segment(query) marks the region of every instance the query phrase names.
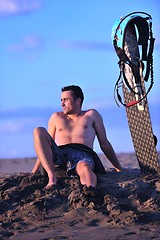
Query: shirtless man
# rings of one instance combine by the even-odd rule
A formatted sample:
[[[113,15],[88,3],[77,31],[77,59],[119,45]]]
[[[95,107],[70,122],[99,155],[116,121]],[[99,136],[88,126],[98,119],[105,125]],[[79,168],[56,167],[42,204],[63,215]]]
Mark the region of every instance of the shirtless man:
[[[47,173],[49,178],[46,188],[48,188],[56,184],[55,164],[57,156],[57,151],[66,162],[69,170],[75,170],[76,174],[79,176],[81,184],[90,187],[97,187],[97,178],[94,172],[94,161],[91,155],[80,150],[76,150],[71,148],[67,146],[67,144],[74,143],[82,144],[92,149],[95,137],[97,136],[101,149],[105,155],[110,161],[115,168],[117,172],[120,172],[122,169],[120,164],[114,151],[112,146],[107,138],[105,129],[101,115],[95,110],[91,109],[84,111],[82,109],[82,105],[84,98],[83,92],[79,86],[72,85],[62,88],[61,98],[61,102],[63,111],[53,113],[50,118],[48,124],[48,132],[44,127],[39,127],[34,129],[34,144],[36,153],[38,157],[37,161],[31,173],[36,173],[40,165],[41,164]],[[63,144],[64,148],[60,148]],[[67,159],[64,158],[68,155]]]

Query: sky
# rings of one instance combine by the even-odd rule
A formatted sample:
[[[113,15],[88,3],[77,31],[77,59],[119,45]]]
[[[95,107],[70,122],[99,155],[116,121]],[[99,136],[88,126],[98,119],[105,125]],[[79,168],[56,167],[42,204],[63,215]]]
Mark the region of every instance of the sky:
[[[160,4],[159,0],[133,0],[135,1],[126,0],[120,1],[102,0],[0,0],[0,27],[1,31],[0,38],[0,158],[10,158],[33,157],[36,155],[34,150],[33,137],[33,128],[40,126],[47,128],[48,119],[53,112],[61,110],[60,96],[62,87],[73,84],[81,86],[85,95],[85,99],[83,109],[93,108],[98,110],[103,118],[109,140],[112,144],[116,152],[130,152],[134,150],[127,122],[125,108],[117,106],[114,100],[113,88],[119,74],[118,59],[113,47],[111,37],[111,33],[114,22],[121,17],[135,11],[141,11],[149,13],[152,17],[153,21],[153,33],[155,38],[154,59],[154,84],[152,89],[148,96],[148,99],[151,115],[153,130],[159,139],[160,135],[160,116],[159,112],[160,106],[159,56],[160,46],[160,13],[159,15]],[[94,149],[99,153],[101,152],[97,140],[95,142]],[[158,143],[157,150],[160,150],[160,143]]]

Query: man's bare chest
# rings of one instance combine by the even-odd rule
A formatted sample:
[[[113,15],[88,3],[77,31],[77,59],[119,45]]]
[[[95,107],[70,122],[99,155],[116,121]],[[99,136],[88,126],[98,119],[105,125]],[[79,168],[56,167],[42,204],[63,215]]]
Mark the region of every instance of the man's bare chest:
[[[65,119],[59,119],[59,121],[57,121],[57,125],[56,127],[57,131],[63,131],[68,132],[72,133],[70,132],[74,132],[78,131],[76,132],[82,131],[82,132],[90,129],[91,127],[92,129],[92,125],[93,125],[89,118],[79,118],[72,120],[74,119],[70,119],[69,118]]]

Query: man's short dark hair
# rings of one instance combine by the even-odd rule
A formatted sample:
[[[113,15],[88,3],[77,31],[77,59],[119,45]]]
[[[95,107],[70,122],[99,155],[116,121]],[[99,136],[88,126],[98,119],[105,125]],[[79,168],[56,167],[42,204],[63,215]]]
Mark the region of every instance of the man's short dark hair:
[[[84,100],[84,95],[82,90],[79,86],[73,85],[69,85],[71,86],[66,86],[61,89],[62,92],[66,91],[70,91],[70,90],[74,93],[72,94],[75,101],[76,100],[79,98],[81,99],[81,106]]]

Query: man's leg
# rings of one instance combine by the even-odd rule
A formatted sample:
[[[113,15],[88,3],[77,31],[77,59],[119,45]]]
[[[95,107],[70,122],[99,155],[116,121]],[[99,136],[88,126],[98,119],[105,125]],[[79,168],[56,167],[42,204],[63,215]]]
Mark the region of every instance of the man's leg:
[[[84,185],[86,185],[88,187],[93,186],[91,187],[96,187],[97,185],[97,178],[95,174],[92,170],[90,164],[84,161],[85,162],[81,161],[77,163],[76,169],[78,176],[79,174],[81,184]]]
[[[42,127],[39,127],[34,129],[34,134],[33,132],[34,138],[34,145],[36,153],[40,162],[46,171],[48,175],[49,180],[47,186],[45,187],[49,187],[56,184],[57,179],[56,179],[54,167],[53,160],[53,155],[51,147],[52,143],[51,142],[51,138],[46,129]]]

